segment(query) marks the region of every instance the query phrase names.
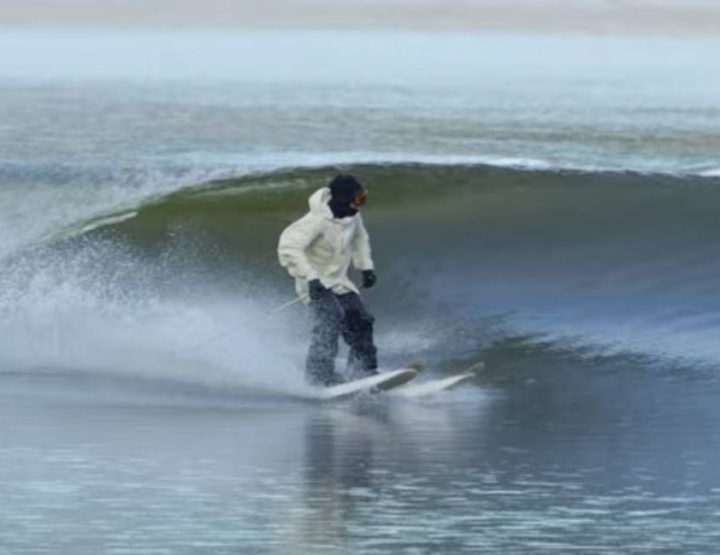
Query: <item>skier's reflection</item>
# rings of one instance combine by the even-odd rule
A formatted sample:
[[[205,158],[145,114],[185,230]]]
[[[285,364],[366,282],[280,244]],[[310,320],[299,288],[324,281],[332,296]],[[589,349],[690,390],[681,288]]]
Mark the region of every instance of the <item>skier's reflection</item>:
[[[304,470],[305,492],[305,514],[300,541],[309,546],[321,547],[343,546],[348,526],[361,517],[362,509],[376,497],[373,481],[374,443],[383,432],[387,415],[377,410],[370,412],[362,411],[332,410],[320,411],[308,420],[305,430],[305,465]]]

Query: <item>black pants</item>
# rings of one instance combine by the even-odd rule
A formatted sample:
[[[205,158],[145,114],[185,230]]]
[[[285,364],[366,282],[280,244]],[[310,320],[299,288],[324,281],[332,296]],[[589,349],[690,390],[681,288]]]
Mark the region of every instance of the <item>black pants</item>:
[[[377,352],[373,339],[373,328],[374,318],[369,312],[358,294],[352,292],[340,295],[334,294],[331,290],[327,290],[320,299],[312,300],[310,304],[312,325],[311,342],[306,363],[307,378],[311,383],[328,385],[337,381],[338,377],[334,369],[335,360],[339,350],[339,339],[341,335],[350,348],[348,360],[349,371],[354,378],[375,373],[377,368]]]

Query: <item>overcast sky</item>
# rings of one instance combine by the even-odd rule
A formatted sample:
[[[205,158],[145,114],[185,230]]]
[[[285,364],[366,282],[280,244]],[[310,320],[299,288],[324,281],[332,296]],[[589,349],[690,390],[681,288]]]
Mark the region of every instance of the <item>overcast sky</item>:
[[[473,30],[477,29],[506,30],[575,31],[606,34],[619,33],[668,34],[717,34],[720,29],[720,0],[0,0],[0,27],[42,27],[152,27],[329,28],[356,28],[440,30]]]

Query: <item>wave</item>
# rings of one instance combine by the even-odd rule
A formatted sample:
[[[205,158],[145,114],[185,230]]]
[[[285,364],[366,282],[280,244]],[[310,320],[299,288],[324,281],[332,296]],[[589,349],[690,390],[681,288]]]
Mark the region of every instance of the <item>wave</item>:
[[[141,205],[158,201],[175,192],[204,187],[208,181],[240,175],[247,176],[250,181],[265,174],[286,174],[334,167],[353,166],[376,167],[391,166],[398,167],[418,165],[429,167],[492,167],[525,171],[603,173],[616,174],[619,170],[595,165],[580,165],[527,157],[476,155],[441,155],[361,152],[314,155],[299,152],[237,158],[234,163],[219,163],[208,165],[172,165],[165,167],[140,167],[112,164],[39,161],[31,163],[0,159],[0,181],[4,184],[7,201],[0,211],[0,257],[39,243],[46,243],[86,231],[92,226],[101,225],[106,218],[121,217]],[[644,174],[661,177],[718,177],[718,168],[703,166]],[[21,219],[24,223],[20,228],[17,224]]]
[[[715,342],[720,326],[719,262],[715,252],[720,236],[720,179],[627,173],[532,170],[483,165],[419,164],[355,164],[288,169],[204,182],[80,224],[54,242],[10,259],[1,282],[5,365],[41,368],[70,364],[77,368],[99,368],[110,361],[136,376],[166,376],[161,368],[172,356],[194,361],[212,381],[285,383],[297,374],[304,347],[304,312],[297,306],[275,318],[271,309],[292,298],[292,283],[276,263],[275,246],[280,230],[304,212],[308,195],[338,171],[356,173],[371,192],[364,216],[371,233],[380,280],[377,288],[366,294],[378,320],[378,340],[387,366],[420,356],[441,367],[472,359],[515,336],[573,351],[578,357],[640,354],[653,359],[708,364],[720,363],[720,351]]]

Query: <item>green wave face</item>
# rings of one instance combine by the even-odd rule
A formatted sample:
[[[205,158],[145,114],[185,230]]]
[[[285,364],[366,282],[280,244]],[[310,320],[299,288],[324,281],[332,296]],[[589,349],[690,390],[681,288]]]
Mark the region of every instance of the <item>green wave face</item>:
[[[574,265],[587,263],[601,252],[617,257],[615,263],[651,256],[654,248],[664,244],[670,257],[674,253],[672,246],[697,239],[697,248],[720,232],[714,218],[720,205],[720,190],[716,179],[675,177],[632,174],[524,171],[481,166],[414,165],[366,165],[285,171],[206,183],[159,199],[132,211],[127,217],[110,218],[108,225],[93,225],[81,238],[99,236],[117,238],[143,250],[159,252],[167,241],[182,232],[225,252],[223,261],[207,261],[218,268],[240,264],[259,273],[273,272],[275,243],[283,228],[307,210],[307,197],[339,171],[357,174],[369,191],[369,201],[362,214],[371,232],[376,257],[392,269],[408,258],[424,261],[430,269],[441,259],[462,268],[509,258],[512,253],[518,263],[528,258],[544,260],[542,267],[563,266],[562,254],[571,258]]]

